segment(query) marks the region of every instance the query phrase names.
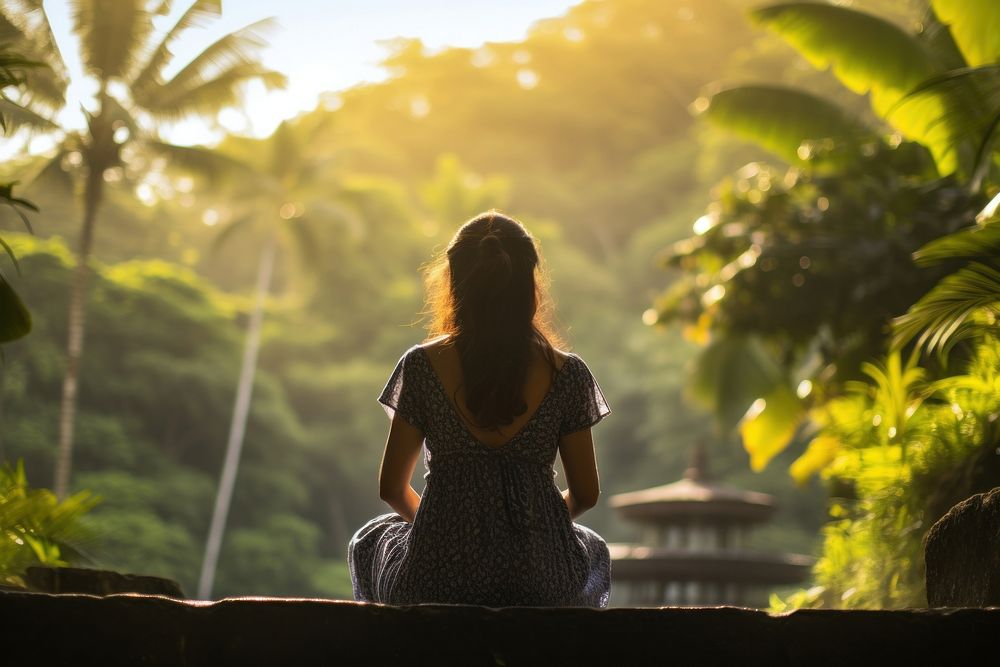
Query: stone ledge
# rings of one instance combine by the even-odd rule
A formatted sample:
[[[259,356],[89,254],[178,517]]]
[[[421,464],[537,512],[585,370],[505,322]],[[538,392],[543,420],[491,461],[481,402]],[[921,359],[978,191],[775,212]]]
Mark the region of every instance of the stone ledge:
[[[509,665],[659,664],[738,665],[970,664],[979,656],[994,655],[1000,630],[1000,608],[920,609],[896,611],[802,610],[783,615],[731,607],[705,608],[619,608],[603,610],[564,608],[492,608],[442,605],[388,606],[329,600],[269,598],[233,598],[211,603],[129,594],[104,597],[0,592],[0,628],[4,663],[23,665],[219,665],[404,664]]]

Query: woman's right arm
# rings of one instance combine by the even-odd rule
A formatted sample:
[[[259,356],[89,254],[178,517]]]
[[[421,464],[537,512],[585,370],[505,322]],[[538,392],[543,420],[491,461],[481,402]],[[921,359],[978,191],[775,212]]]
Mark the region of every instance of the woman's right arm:
[[[397,411],[392,420],[379,472],[379,496],[404,519],[412,524],[419,505],[420,497],[412,487],[410,481],[418,460],[423,440],[423,431],[407,422]]]
[[[600,494],[600,488],[595,449],[591,429],[586,428],[565,435],[560,439],[559,450],[568,486],[562,495],[572,518],[579,516],[596,504]]]

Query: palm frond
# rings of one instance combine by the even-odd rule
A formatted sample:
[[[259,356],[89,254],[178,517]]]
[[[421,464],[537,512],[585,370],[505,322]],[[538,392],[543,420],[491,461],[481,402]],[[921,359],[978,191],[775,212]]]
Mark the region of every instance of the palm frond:
[[[913,254],[914,260],[920,265],[926,266],[956,259],[970,259],[996,257],[1000,257],[1000,222],[978,225],[945,236],[930,242],[922,247]]]
[[[874,131],[850,116],[838,106],[822,98],[797,89],[778,86],[743,86],[722,91],[712,96],[704,113],[706,119],[773,152],[790,163],[804,164],[820,156],[828,163],[839,164],[855,160],[858,153],[854,148],[866,141],[879,141]],[[824,145],[828,145],[826,156],[821,155]]]
[[[29,61],[43,63],[45,67],[32,67],[25,77],[27,86],[23,94],[28,95],[32,101],[52,109],[61,108],[65,103],[65,96],[68,83],[68,73],[44,10],[37,1],[22,0],[13,4],[20,10],[13,15],[0,11],[0,42],[9,50],[22,56]]]
[[[145,64],[132,79],[131,89],[139,90],[162,83],[162,71],[170,62],[174,55],[171,50],[171,46],[178,36],[187,30],[200,24],[206,19],[220,17],[222,11],[221,0],[196,0],[185,12],[171,29],[154,49],[147,59]]]
[[[142,47],[152,30],[152,15],[146,10],[146,0],[116,0],[110,3],[99,0],[71,0],[73,31],[79,37],[82,60],[87,71],[101,81],[124,77],[134,68]]]
[[[161,0],[155,7],[152,11],[152,14],[156,16],[165,16],[169,14],[171,10],[172,6],[172,0]]]
[[[210,81],[218,78],[220,74],[242,66],[252,65],[261,68],[256,59],[256,53],[267,44],[262,34],[276,25],[273,19],[266,19],[224,36],[206,48],[167,82],[153,89],[138,90],[134,99],[141,107],[153,110],[173,106],[169,100],[174,100]]]
[[[262,64],[247,62],[233,65],[213,78],[188,89],[179,89],[164,85],[155,99],[149,100],[144,109],[156,120],[170,122],[179,120],[192,115],[213,115],[225,108],[239,103],[242,98],[242,84],[252,81],[260,81],[269,89],[285,87],[287,79],[283,74],[266,69]]]
[[[58,126],[55,122],[30,109],[24,107],[0,95],[0,125],[5,131],[26,128],[30,130],[47,131],[57,130]]]
[[[174,167],[187,171],[193,172],[206,178],[213,183],[228,177],[237,179],[256,178],[256,173],[252,167],[245,163],[209,148],[198,146],[180,146],[153,139],[145,139],[142,146],[159,156],[166,159],[169,167]]]
[[[1000,272],[995,267],[979,262],[974,262],[944,278],[909,309],[907,313],[893,320],[893,348],[899,348],[915,338],[917,347],[928,351],[946,354],[957,335],[966,327],[977,324],[971,319],[985,311],[995,321],[996,315],[1000,314]],[[992,329],[997,330],[994,323]]]
[[[973,67],[993,63],[1000,59],[1000,31],[996,30],[1000,23],[1000,4],[992,0],[932,0],[931,4],[937,17],[948,26],[966,62]]]
[[[30,313],[16,292],[1,274],[0,277],[0,344],[18,339],[26,335],[30,332],[32,325]]]

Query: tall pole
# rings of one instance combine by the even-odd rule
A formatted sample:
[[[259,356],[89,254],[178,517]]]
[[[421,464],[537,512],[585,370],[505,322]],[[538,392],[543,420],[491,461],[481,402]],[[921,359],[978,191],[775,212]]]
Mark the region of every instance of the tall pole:
[[[274,265],[276,250],[275,234],[271,232],[262,250],[258,269],[254,310],[248,323],[246,341],[223,467],[215,501],[197,592],[198,599],[210,599],[214,582],[221,545],[225,529],[242,448],[254,381],[265,301],[269,290]]]

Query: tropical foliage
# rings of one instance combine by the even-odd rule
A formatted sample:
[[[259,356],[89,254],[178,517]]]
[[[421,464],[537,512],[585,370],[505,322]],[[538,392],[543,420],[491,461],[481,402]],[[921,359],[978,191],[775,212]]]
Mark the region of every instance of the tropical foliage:
[[[990,464],[996,448],[997,314],[1000,298],[994,203],[980,210],[996,190],[994,136],[1000,114],[996,93],[1000,39],[975,28],[998,20],[996,4],[936,2],[914,36],[889,20],[848,7],[808,3],[788,3],[753,10],[752,20],[778,34],[817,67],[828,68],[850,91],[868,94],[877,123],[854,117],[825,100],[798,90],[732,87],[698,103],[706,118],[772,151],[792,167],[750,165],[719,187],[717,201],[695,225],[696,236],[673,245],[666,261],[688,273],[661,301],[659,321],[682,320],[694,338],[708,345],[700,358],[697,386],[729,428],[737,424],[753,465],[760,468],[794,442],[806,448],[789,470],[800,483],[820,472],[833,496],[815,587],[774,605],[886,607],[923,605],[922,536],[950,505],[998,482]],[[723,354],[748,359],[742,365],[718,363]],[[917,366],[921,350],[940,353]]]
[[[15,44],[31,44],[52,73],[48,86],[5,102],[5,108],[28,127],[58,131],[61,143],[48,169],[61,169],[64,163],[81,168],[83,214],[77,249],[77,269],[71,288],[68,324],[67,362],[63,385],[58,458],[56,467],[55,492],[62,498],[68,493],[70,476],[80,362],[83,346],[87,284],[96,223],[105,195],[106,184],[134,181],[155,156],[163,156],[178,166],[213,166],[211,152],[164,143],[155,131],[158,125],[194,115],[215,113],[239,99],[240,84],[257,79],[271,86],[284,85],[284,77],[263,67],[253,55],[264,43],[259,34],[262,25],[251,26],[220,38],[169,78],[163,74],[175,55],[171,49],[179,36],[194,25],[221,12],[221,0],[196,0],[163,37],[154,35],[153,18],[169,13],[172,2],[159,0],[132,0],[110,4],[96,0],[80,0],[73,3],[73,30],[79,39],[82,70],[98,84],[93,104],[83,110],[87,126],[83,132],[59,130],[51,116],[65,101],[66,67],[54,40],[46,11],[41,2],[27,0],[4,6],[0,26],[14,36]]]
[[[31,330],[31,315],[4,275],[0,272],[0,344],[25,336]],[[22,56],[2,50],[4,42],[0,41],[0,131],[7,133],[10,112],[8,99],[5,90],[12,87],[22,89],[25,84],[25,71],[37,67],[38,63],[28,60]],[[31,224],[24,210],[37,212],[37,207],[31,202],[14,194],[15,182],[0,183],[0,204],[7,206],[16,213],[25,227],[30,231]],[[19,270],[16,257],[9,244],[0,237],[0,245],[13,264],[15,270]]]
[[[24,574],[30,566],[61,566],[88,561],[88,551],[95,539],[93,531],[84,521],[84,516],[99,502],[99,498],[85,490],[61,501],[49,490],[29,486],[22,460],[15,465],[5,464],[0,468],[0,586],[25,587]]]

